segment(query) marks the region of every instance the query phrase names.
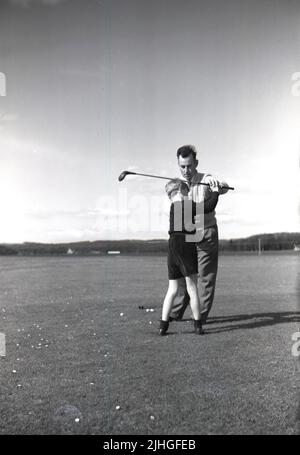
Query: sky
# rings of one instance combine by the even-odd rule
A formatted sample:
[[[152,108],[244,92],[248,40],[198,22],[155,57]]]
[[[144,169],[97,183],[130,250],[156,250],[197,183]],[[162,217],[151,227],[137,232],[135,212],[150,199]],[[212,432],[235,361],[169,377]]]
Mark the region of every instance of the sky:
[[[123,182],[118,182],[118,176],[124,170],[174,177],[179,176],[176,155],[177,148],[185,144],[194,144],[198,152],[198,171],[210,173],[236,188],[220,198],[217,209],[220,238],[236,238],[267,232],[299,231],[300,69],[300,4],[298,0],[151,0],[0,0],[0,204],[1,210],[0,243],[32,241],[49,242],[134,238],[144,239],[167,238],[168,220],[168,203],[164,190],[165,181],[129,175]]]

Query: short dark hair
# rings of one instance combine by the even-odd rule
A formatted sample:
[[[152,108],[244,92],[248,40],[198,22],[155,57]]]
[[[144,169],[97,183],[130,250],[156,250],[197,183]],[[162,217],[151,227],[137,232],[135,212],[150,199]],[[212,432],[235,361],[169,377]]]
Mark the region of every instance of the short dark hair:
[[[178,160],[180,156],[183,158],[185,158],[191,155],[192,155],[195,160],[197,154],[195,146],[191,145],[185,145],[177,149],[177,158]]]

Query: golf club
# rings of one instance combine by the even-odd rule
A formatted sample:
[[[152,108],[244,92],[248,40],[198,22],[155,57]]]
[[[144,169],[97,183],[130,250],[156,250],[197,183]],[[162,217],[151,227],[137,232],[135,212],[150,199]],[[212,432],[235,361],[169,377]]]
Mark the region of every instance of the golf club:
[[[173,178],[161,176],[147,174],[134,172],[130,171],[123,171],[119,176],[118,178],[119,182],[123,181],[126,177],[128,175],[136,175],[148,177],[163,179],[170,180],[177,180],[177,178]],[[221,186],[221,188],[233,190],[235,189],[233,187]],[[208,183],[204,183],[200,182],[201,185],[210,186]]]

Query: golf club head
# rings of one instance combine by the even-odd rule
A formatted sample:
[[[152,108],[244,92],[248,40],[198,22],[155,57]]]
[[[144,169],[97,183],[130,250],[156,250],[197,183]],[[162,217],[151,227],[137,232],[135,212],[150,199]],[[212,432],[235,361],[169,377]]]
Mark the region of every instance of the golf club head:
[[[118,178],[119,182],[123,181],[128,174],[130,174],[130,172],[128,171],[123,171],[119,176]]]

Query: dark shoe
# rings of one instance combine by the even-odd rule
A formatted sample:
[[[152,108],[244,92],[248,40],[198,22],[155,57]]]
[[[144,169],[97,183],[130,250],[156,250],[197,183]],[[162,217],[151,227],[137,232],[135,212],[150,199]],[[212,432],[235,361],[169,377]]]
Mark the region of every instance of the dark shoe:
[[[207,322],[208,314],[206,313],[202,313],[201,315],[201,319],[202,325],[206,324]]]
[[[160,336],[164,336],[165,335],[167,331],[169,326],[169,322],[167,321],[165,321],[161,320],[160,323],[159,334]]]
[[[199,335],[203,335],[204,333],[202,326],[202,320],[194,320],[194,332]]]

